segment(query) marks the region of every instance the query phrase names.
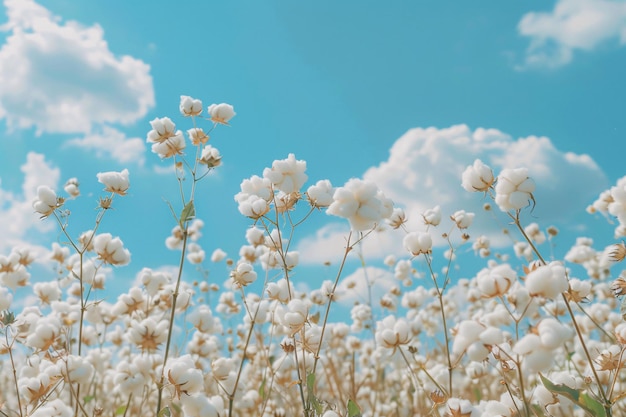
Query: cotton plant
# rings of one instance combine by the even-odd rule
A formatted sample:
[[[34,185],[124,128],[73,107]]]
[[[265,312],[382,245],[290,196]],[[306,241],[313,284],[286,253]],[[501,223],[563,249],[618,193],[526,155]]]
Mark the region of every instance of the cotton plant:
[[[175,221],[164,229],[164,245],[180,258],[178,270],[141,269],[128,289],[106,301],[99,294],[115,271],[134,261],[122,238],[101,230],[102,217],[131,190],[129,170],[102,172],[95,177],[103,189],[95,224],[76,233],[69,210],[88,182],[69,179],[62,190],[41,186],[31,209],[44,221],[57,221],[67,243],[54,242],[43,260],[26,248],[16,248],[0,257],[0,415],[41,416],[48,415],[249,416],[440,416],[621,415],[626,409],[621,399],[626,392],[623,374],[626,332],[620,298],[626,293],[626,273],[609,282],[614,267],[626,257],[623,243],[597,249],[589,238],[579,238],[563,259],[555,259],[552,251],[558,230],[541,226],[538,219],[523,221],[540,201],[535,201],[532,173],[525,168],[505,169],[498,174],[478,159],[459,177],[462,189],[483,195],[491,215],[502,215],[514,225],[512,255],[498,253],[478,227],[478,214],[459,208],[445,214],[435,200],[430,208],[416,214],[395,206],[375,183],[354,177],[338,188],[328,180],[309,181],[306,162],[289,153],[243,181],[233,207],[250,220],[238,251],[204,251],[202,233],[212,220],[199,218],[194,201],[204,189],[197,183],[223,164],[213,136],[234,119],[234,107],[224,103],[204,107],[202,100],[182,95],[178,109],[188,128],[179,128],[173,118],[163,117],[152,119],[146,140],[163,164],[172,164],[182,202],[169,204]],[[403,253],[389,254],[382,263],[393,282],[372,300],[359,300],[343,314],[330,314],[355,288],[355,281],[343,281],[349,253],[356,253],[363,265],[371,262],[359,253],[359,242],[388,228],[400,233]],[[340,264],[325,266],[336,275],[301,290],[301,255],[295,250],[300,224],[330,217],[347,222],[345,250]],[[593,205],[595,211],[620,219],[621,187],[620,182]],[[473,275],[456,269],[460,252],[474,253],[485,265]],[[32,273],[32,265],[42,260],[52,265],[48,282]],[[18,310],[16,298],[30,291],[32,303]]]

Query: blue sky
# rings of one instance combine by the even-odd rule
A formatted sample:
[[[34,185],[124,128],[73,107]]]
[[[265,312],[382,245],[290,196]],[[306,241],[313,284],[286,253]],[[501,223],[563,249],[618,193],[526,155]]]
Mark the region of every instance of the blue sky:
[[[176,262],[177,253],[165,249],[164,242],[174,224],[163,199],[174,199],[177,191],[174,175],[162,173],[169,162],[161,162],[145,142],[150,120],[168,115],[184,130],[192,126],[177,113],[180,94],[194,96],[206,104],[229,102],[237,113],[230,127],[218,127],[210,142],[222,152],[224,165],[202,184],[196,209],[206,224],[201,244],[209,255],[218,246],[235,258],[250,222],[239,214],[233,198],[241,181],[291,153],[307,162],[308,185],[325,178],[338,187],[353,176],[375,180],[387,195],[413,215],[440,203],[445,210],[478,209],[481,196],[467,195],[460,186],[460,172],[478,156],[498,171],[505,166],[528,165],[538,185],[538,209],[528,219],[545,227],[555,223],[563,233],[558,244],[563,254],[579,235],[591,236],[603,245],[613,243],[612,226],[583,212],[596,196],[624,175],[623,157],[626,151],[625,135],[626,1],[594,0],[503,2],[328,1],[154,2],[41,0],[5,0],[0,15],[0,128],[4,143],[0,157],[0,249],[4,255],[16,244],[48,246],[59,238],[57,230],[41,223],[29,207],[37,185],[45,183],[60,191],[69,177],[78,177],[83,195],[69,207],[73,212],[69,229],[76,235],[91,227],[101,186],[96,180],[96,172],[129,169],[132,189],[106,217],[102,230],[121,236],[134,257],[130,266],[115,271],[117,276],[130,279],[144,266],[155,268]],[[331,255],[324,251],[345,234],[347,222],[321,214],[301,230],[298,243],[303,263],[316,263]],[[365,251],[377,260],[399,248],[383,238]],[[498,229],[487,217],[476,223],[490,233]]]

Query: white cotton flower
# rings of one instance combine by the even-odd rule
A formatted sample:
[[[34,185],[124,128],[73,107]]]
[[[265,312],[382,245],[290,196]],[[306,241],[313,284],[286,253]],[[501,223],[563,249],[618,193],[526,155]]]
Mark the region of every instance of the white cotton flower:
[[[490,167],[486,165],[480,160],[476,159],[473,164],[466,168],[462,175],[462,187],[469,192],[487,192],[494,182],[494,177],[493,172]]]
[[[282,324],[289,329],[290,336],[292,336],[300,330],[304,325],[307,319],[308,315],[308,306],[306,302],[300,299],[292,299],[287,305],[287,312],[285,312],[283,317]]]
[[[183,151],[186,147],[185,139],[181,131],[177,130],[173,135],[162,141],[153,143],[151,148],[152,152],[157,154],[160,158],[165,159],[172,157],[176,155],[182,155]]]
[[[382,220],[390,217],[393,211],[393,203],[378,188],[375,184],[369,181],[353,178],[348,181],[343,187],[337,188],[333,196],[333,203],[328,207],[327,214],[345,218],[349,221],[352,229],[356,231],[365,231],[371,229]]]
[[[431,253],[432,247],[432,238],[430,234],[426,232],[411,232],[404,236],[403,240],[403,244],[404,248],[408,250],[413,256],[417,256],[421,254],[427,254]]]
[[[164,369],[164,372],[170,385],[166,387],[174,389],[176,398],[182,398],[181,394],[192,395],[201,392],[204,388],[204,381],[202,371],[196,367],[191,355],[187,354],[179,357],[170,359]]]
[[[128,169],[124,169],[123,171],[119,172],[112,171],[108,172],[102,172],[97,174],[98,181],[104,185],[105,185],[105,191],[111,192],[122,196],[126,195],[126,193],[129,187],[129,173]]]
[[[66,182],[64,186],[64,189],[67,194],[72,198],[76,198],[80,195],[79,184],[77,178],[71,178],[66,181]]]
[[[130,261],[130,252],[124,248],[123,243],[119,237],[113,238],[111,234],[107,233],[103,233],[95,236],[93,240],[94,251],[98,254],[98,258],[104,262],[113,265],[127,265]]]
[[[29,417],[70,417],[74,415],[74,411],[73,408],[65,404],[63,400],[57,398],[50,400],[46,401],[45,404],[38,408]]]
[[[328,207],[333,201],[333,195],[335,190],[330,181],[328,180],[319,180],[316,184],[311,186],[307,189],[306,193],[309,203],[313,207],[321,208]]]
[[[9,290],[8,288],[1,286],[0,287],[0,312],[2,311],[9,310],[12,302],[13,300],[13,295]]]
[[[554,261],[547,265],[540,266],[530,272],[525,279],[525,286],[531,295],[549,298],[555,298],[560,294],[568,290],[569,286],[565,268],[561,263]]]
[[[233,281],[235,288],[239,288],[244,287],[256,281],[257,275],[252,265],[246,262],[242,262],[237,265],[237,267],[231,272],[230,276]]]
[[[287,281],[283,278],[275,282],[270,282],[267,286],[266,290],[268,294],[269,299],[273,300],[277,300],[285,305],[289,300],[290,296],[289,289],[289,285]]]
[[[222,157],[218,149],[211,146],[207,144],[202,151],[201,157],[198,161],[199,163],[204,165],[208,168],[215,168],[221,165],[221,161]]]
[[[132,320],[127,331],[128,341],[149,352],[153,352],[159,348],[159,346],[167,340],[167,333],[169,329],[169,324],[167,321],[163,320],[158,321],[151,317],[149,317],[140,321],[136,320]]]
[[[147,142],[154,143],[159,143],[164,141],[171,137],[175,136],[175,126],[173,122],[167,117],[162,118],[155,118],[150,122],[152,129],[147,136]]]
[[[470,227],[476,214],[469,212],[464,211],[466,210],[458,210],[451,216],[451,220],[454,221],[459,229],[466,229]]]
[[[239,212],[243,215],[250,218],[254,219],[258,219],[264,215],[269,212],[270,208],[268,201],[256,195],[248,195],[246,199],[239,201],[238,208]]]
[[[192,97],[184,95],[180,95],[180,103],[179,108],[182,115],[186,117],[193,116],[197,116],[201,114],[203,106],[201,100],[192,98]]]
[[[50,187],[43,185],[37,187],[37,199],[34,200],[32,204],[34,210],[41,215],[42,218],[49,216],[54,210],[62,205],[62,200],[58,199],[55,193]]]
[[[91,363],[85,357],[73,355],[68,355],[65,367],[61,368],[65,377],[72,383],[86,384],[89,383],[95,371],[95,369]]]
[[[425,211],[422,215],[424,223],[428,226],[432,226],[436,227],[440,224],[442,215],[441,214],[441,209],[439,205]]]
[[[212,121],[216,123],[227,125],[230,120],[236,115],[233,106],[225,103],[221,103],[219,104],[213,104],[208,107],[208,112]]]
[[[495,201],[501,211],[519,210],[529,205],[534,198],[532,193],[535,189],[535,183],[528,175],[528,170],[525,168],[519,168],[515,169],[505,169],[499,174],[495,190],[496,194]]]
[[[48,304],[53,301],[56,301],[60,300],[62,294],[57,281],[53,281],[49,282],[41,282],[34,284],[33,288],[33,292],[39,297],[40,301],[44,304]],[[0,311],[5,309],[3,309],[0,304]]]
[[[294,154],[289,154],[287,159],[274,161],[271,168],[265,168],[263,172],[263,177],[268,179],[273,185],[275,189],[282,191],[287,194],[298,192],[309,177],[305,174],[306,166],[306,161],[300,160],[296,160]]]
[[[502,296],[506,294],[513,282],[515,282],[517,278],[517,274],[507,263],[489,268],[484,268],[477,274],[476,281],[478,287],[484,297],[488,298]]]
[[[378,322],[375,337],[378,344],[384,348],[395,349],[402,345],[408,344],[411,338],[411,330],[407,321],[402,318],[397,319],[393,316],[386,316],[383,320]]]
[[[394,229],[398,229],[399,228],[407,222],[406,214],[405,213],[403,209],[399,208],[394,208],[392,212],[392,215],[387,219],[387,223]]]
[[[216,263],[221,261],[225,259],[227,255],[222,249],[218,248],[216,249],[215,249],[211,255],[211,261]]]
[[[202,394],[196,394],[194,395],[185,395],[181,396],[182,408],[185,416],[219,417],[224,415],[224,410],[223,403],[221,407],[216,405],[216,402]]]
[[[235,201],[240,202],[247,199],[251,195],[257,196],[267,201],[272,200],[273,196],[272,183],[268,178],[264,178],[254,175],[251,178],[243,180],[240,186],[241,191],[235,196]]]
[[[193,264],[201,264],[204,260],[206,255],[204,250],[201,247],[201,246],[195,243],[189,243],[188,248],[188,252],[186,257],[189,262]]]
[[[201,144],[206,144],[210,138],[208,134],[203,131],[203,129],[199,128],[192,128],[187,130],[187,133],[191,141],[194,146],[197,146]]]

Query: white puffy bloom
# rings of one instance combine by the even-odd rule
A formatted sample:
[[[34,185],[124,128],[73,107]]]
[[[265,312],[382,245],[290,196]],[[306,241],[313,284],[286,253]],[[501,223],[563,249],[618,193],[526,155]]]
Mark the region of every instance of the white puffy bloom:
[[[398,229],[399,228],[407,222],[406,214],[405,213],[403,209],[399,208],[394,208],[392,212],[392,215],[387,219],[387,223],[394,229]]]
[[[187,133],[193,145],[197,146],[201,144],[206,144],[210,138],[207,133],[204,132],[203,129],[199,128],[192,128],[187,130]]]
[[[219,248],[216,248],[211,255],[211,261],[216,263],[221,261],[225,259],[227,255],[226,252]]]
[[[167,385],[168,388],[173,388],[175,392],[175,398],[181,399],[181,394],[190,395],[198,393],[204,389],[204,381],[202,371],[196,367],[191,355],[187,354],[179,357],[170,359],[164,369],[164,372],[170,385]]]
[[[270,208],[268,201],[257,195],[249,195],[244,199],[240,200],[238,205],[238,209],[241,214],[247,217],[254,219],[258,219],[264,215],[269,212]]]
[[[45,316],[37,320],[35,324],[30,327],[28,335],[26,339],[25,344],[40,351],[44,351],[54,344],[54,342],[62,335],[62,328],[60,320],[54,316]]]
[[[289,284],[284,278],[274,282],[269,283],[266,290],[268,294],[269,299],[273,300],[277,300],[282,303],[286,304],[289,300],[290,296],[289,289]]]
[[[129,173],[128,169],[124,169],[123,171],[119,172],[112,171],[108,172],[102,172],[97,174],[98,181],[104,185],[105,185],[105,191],[106,191],[118,194],[122,196],[125,195],[130,185],[129,182]]]
[[[175,134],[160,142],[154,142],[151,148],[152,152],[158,154],[160,158],[164,159],[183,154],[183,150],[186,148],[186,144],[185,139],[181,131],[179,129]]]
[[[342,187],[337,188],[333,196],[333,203],[328,207],[327,214],[347,218],[350,223],[352,229],[356,231],[365,231],[371,229],[382,220],[390,217],[393,211],[393,206],[391,200],[387,198],[375,184],[369,181],[354,178],[351,179]]]
[[[80,195],[79,184],[77,178],[71,178],[66,181],[66,182],[64,186],[64,189],[67,194],[72,198],[76,198]]]
[[[422,215],[424,223],[428,226],[436,226],[440,224],[442,216],[441,213],[441,209],[439,205],[438,205],[430,209],[427,209]]]
[[[141,395],[141,393],[151,381],[146,373],[142,372],[141,363],[137,360],[138,356],[134,356],[132,361],[122,360],[118,362],[113,373],[113,380],[116,392],[127,395],[131,394],[136,395]]]
[[[528,237],[538,244],[543,244],[541,243],[545,242],[546,238],[545,234],[540,229],[538,224],[534,222],[527,225],[524,229],[525,233],[529,236]]]
[[[525,168],[519,168],[515,169],[505,169],[500,173],[495,189],[496,194],[495,201],[501,211],[519,210],[528,205],[534,198],[532,193],[535,189],[535,183],[528,175],[528,170]]]
[[[319,180],[316,184],[311,186],[307,189],[306,193],[308,200],[312,207],[316,207],[320,208],[327,207],[333,202],[333,195],[335,190],[330,181],[328,180]]]
[[[13,296],[11,292],[6,287],[0,286],[0,312],[5,310],[9,310],[10,307],[13,300]]]
[[[268,179],[273,185],[275,189],[282,191],[288,194],[298,192],[309,177],[305,174],[306,166],[306,161],[300,160],[296,160],[294,154],[289,154],[287,159],[274,161],[271,168],[265,168],[263,172],[263,177]]]
[[[525,279],[525,286],[531,295],[536,296],[540,296],[548,298],[555,298],[560,294],[568,290],[569,286],[565,268],[561,263],[554,261],[547,265],[540,266],[530,272]]]
[[[218,149],[211,146],[212,145],[206,145],[202,151],[201,157],[198,161],[199,163],[204,165],[208,168],[214,168],[220,166],[222,157]]]
[[[155,351],[159,346],[167,340],[167,333],[169,328],[169,324],[167,321],[163,320],[158,321],[151,317],[149,317],[140,321],[132,320],[127,331],[127,336],[129,341],[144,350],[151,352]]]
[[[66,362],[66,366],[61,368],[65,377],[72,383],[86,384],[89,383],[95,371],[95,369],[91,363],[85,357],[73,355],[68,355]]]
[[[256,281],[257,275],[252,265],[246,262],[240,262],[235,269],[231,272],[230,277],[232,278],[235,288],[239,288],[244,287]]]
[[[308,306],[306,302],[300,299],[292,299],[287,305],[287,312],[285,312],[283,317],[282,324],[288,328],[291,336],[298,332],[304,325],[307,319],[308,315]]]
[[[224,103],[218,104],[213,104],[208,107],[208,111],[210,118],[214,123],[218,123],[227,125],[228,123],[236,114],[232,105]]]
[[[454,221],[459,229],[466,229],[471,226],[472,223],[475,216],[475,214],[470,212],[466,212],[465,210],[458,210],[451,216],[451,220]]]
[[[403,318],[397,319],[393,316],[386,316],[383,320],[378,322],[375,337],[378,344],[384,348],[395,349],[401,345],[408,344],[411,338],[411,330],[407,321]]]
[[[53,301],[58,301],[61,297],[61,291],[59,285],[57,281],[52,281],[50,282],[41,282],[34,284],[33,289],[34,293],[39,297],[40,301],[44,304],[48,304]],[[4,310],[3,309],[0,304],[0,310]]]
[[[472,245],[472,249],[476,252],[478,252],[479,256],[484,257],[489,256],[490,252],[490,241],[488,237],[483,234],[475,239]]]
[[[201,100],[192,98],[192,97],[184,95],[180,95],[180,103],[179,108],[182,115],[186,117],[191,116],[197,116],[201,114],[203,106]]]
[[[205,252],[201,247],[201,246],[196,243],[190,243],[188,246],[188,252],[186,257],[189,262],[193,264],[199,264],[203,262],[206,256]]]
[[[456,416],[466,416],[471,417],[476,415],[476,410],[469,400],[452,397],[454,398],[449,398],[446,404],[448,411],[447,415]]]
[[[74,410],[70,406],[65,404],[63,400],[57,398],[52,400],[46,401],[45,404],[40,407],[29,416],[31,417],[72,417],[74,414]]]
[[[220,396],[216,396],[209,398],[205,395],[199,394],[194,395],[185,395],[181,396],[182,408],[185,416],[219,417],[224,415],[224,406],[223,401]]]
[[[473,164],[466,168],[462,175],[462,187],[469,192],[487,192],[494,182],[494,177],[492,169],[477,158]]]
[[[127,265],[130,261],[130,252],[124,248],[123,243],[119,237],[113,238],[111,234],[107,233],[103,233],[95,236],[93,240],[94,251],[98,254],[98,258],[104,262],[113,265]]]
[[[164,141],[171,137],[175,136],[175,126],[173,122],[167,117],[162,118],[155,118],[150,122],[152,129],[147,136],[147,142],[154,143],[159,143]]]
[[[37,187],[37,198],[34,200],[32,205],[34,210],[41,215],[42,218],[49,216],[54,210],[62,205],[62,201],[57,198],[56,194],[50,187],[43,185]]]
[[[216,322],[214,318],[211,310],[209,306],[203,304],[197,307],[193,312],[188,315],[188,321],[199,331],[205,333],[210,333],[214,330],[216,326]]]
[[[404,236],[403,240],[403,244],[404,248],[408,250],[413,256],[417,256],[421,254],[430,254],[432,247],[432,238],[429,233],[425,232],[411,232]]]
[[[517,278],[517,274],[507,263],[489,268],[482,269],[477,275],[476,279],[477,285],[484,297],[490,298],[505,295],[513,283]]]
[[[272,185],[271,181],[267,178],[263,178],[253,175],[251,178],[243,180],[240,186],[241,191],[235,196],[235,200],[239,202],[248,198],[248,196],[253,195],[257,196],[265,200],[270,201],[273,197]]]

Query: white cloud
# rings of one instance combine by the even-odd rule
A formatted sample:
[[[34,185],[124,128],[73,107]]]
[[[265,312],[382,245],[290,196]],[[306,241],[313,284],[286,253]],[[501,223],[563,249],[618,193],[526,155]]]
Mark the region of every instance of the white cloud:
[[[567,64],[572,60],[574,51],[579,50],[590,51],[611,40],[617,40],[621,46],[626,44],[626,1],[620,0],[559,0],[551,12],[530,12],[524,15],[518,25],[518,30],[521,35],[532,38],[526,53],[525,65],[519,68],[545,67],[554,68]]]
[[[60,172],[58,168],[54,167],[40,154],[29,151],[26,162],[19,168],[24,175],[21,193],[14,193],[0,187],[0,218],[4,220],[0,224],[0,254],[8,254],[12,248],[21,246],[33,248],[37,253],[41,253],[42,249],[28,242],[25,238],[30,231],[46,232],[51,230],[55,227],[52,221],[41,221],[32,208],[32,203],[36,196],[36,190],[39,185],[46,185],[58,190]]]
[[[127,138],[123,132],[109,126],[102,126],[101,133],[87,133],[84,137],[72,139],[66,142],[67,145],[74,146],[89,150],[94,150],[99,157],[104,156],[111,157],[122,163],[136,163],[142,166],[146,158],[144,156],[146,151],[145,140],[140,138]]]
[[[501,246],[509,243],[501,231],[508,220],[492,202],[493,210],[502,221],[496,221],[481,208],[486,201],[479,193],[467,193],[461,186],[461,174],[476,158],[491,166],[496,176],[502,168],[526,167],[536,183],[535,197],[537,204],[531,214],[526,214],[528,222],[537,221],[543,226],[563,224],[574,215],[581,212],[609,184],[606,176],[589,156],[558,151],[548,138],[532,136],[515,140],[499,130],[478,128],[472,132],[467,125],[457,125],[448,128],[438,129],[433,127],[411,129],[391,146],[389,158],[364,173],[363,178],[375,182],[396,205],[403,208],[409,219],[408,230],[426,230],[420,217],[424,211],[437,205],[441,205],[443,222],[433,233],[434,237],[450,231],[452,223],[448,216],[461,209],[476,213],[476,219],[468,231],[474,237],[484,234],[490,237],[494,246]],[[348,226],[342,223],[323,227],[315,235],[302,240],[298,246],[303,262],[338,261],[344,252]],[[402,232],[376,232],[365,240],[363,250],[366,257],[382,258],[389,254],[403,255],[401,244]]]
[[[391,272],[384,269],[373,267],[360,268],[351,274],[343,278],[338,285],[336,292],[336,300],[340,303],[348,306],[352,305],[356,302],[365,303],[375,306],[379,305],[380,298],[390,290],[392,286],[399,283]]]
[[[32,0],[4,0],[8,20],[0,29],[8,33],[5,42],[0,49],[0,118],[5,119],[9,129],[35,128],[38,135],[45,133],[83,133],[85,137],[71,143],[85,148],[96,149],[98,154],[111,156],[123,163],[139,154],[140,148],[136,138],[126,140],[122,134],[105,124],[130,124],[142,118],[155,103],[153,84],[149,65],[129,55],[115,56],[104,38],[104,30],[97,24],[87,27],[73,21],[65,21]],[[104,134],[111,134],[116,143],[115,149],[102,139]]]

